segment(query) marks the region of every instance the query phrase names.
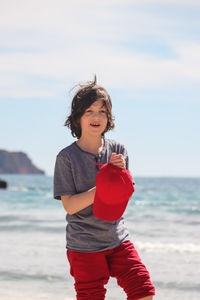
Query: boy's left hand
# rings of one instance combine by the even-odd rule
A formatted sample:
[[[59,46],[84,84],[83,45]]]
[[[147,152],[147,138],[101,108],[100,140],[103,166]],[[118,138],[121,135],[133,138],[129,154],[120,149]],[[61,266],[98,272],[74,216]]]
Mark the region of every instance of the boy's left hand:
[[[124,158],[122,154],[120,154],[112,153],[110,160],[110,162],[108,162],[118,167],[125,169],[126,167],[126,163]]]

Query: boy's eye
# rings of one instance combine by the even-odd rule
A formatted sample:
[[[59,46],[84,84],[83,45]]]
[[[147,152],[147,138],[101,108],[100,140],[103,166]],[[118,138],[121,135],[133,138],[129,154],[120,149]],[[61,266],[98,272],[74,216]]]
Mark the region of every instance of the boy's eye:
[[[102,114],[107,114],[107,111],[103,109],[98,112]],[[93,113],[93,110],[92,109],[88,109],[84,112],[87,113]]]

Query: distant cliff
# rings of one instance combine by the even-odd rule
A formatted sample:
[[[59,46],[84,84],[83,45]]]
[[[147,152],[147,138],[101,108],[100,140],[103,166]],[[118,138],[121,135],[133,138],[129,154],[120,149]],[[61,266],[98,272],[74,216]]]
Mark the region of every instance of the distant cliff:
[[[25,153],[21,152],[9,152],[4,150],[0,150],[0,174],[44,174],[46,173],[42,170],[38,169],[32,162]]]

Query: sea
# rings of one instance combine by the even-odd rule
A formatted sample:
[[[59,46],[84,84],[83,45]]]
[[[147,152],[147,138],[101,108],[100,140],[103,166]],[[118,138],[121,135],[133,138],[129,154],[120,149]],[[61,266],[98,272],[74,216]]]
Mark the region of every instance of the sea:
[[[69,273],[69,266],[66,258],[65,239],[65,213],[61,201],[53,199],[53,178],[45,175],[0,175],[1,179],[8,181],[8,189],[0,189],[0,299],[19,300],[75,300],[74,283]],[[140,256],[150,273],[152,281],[156,289],[156,295],[154,299],[161,300],[200,300],[200,178],[135,178],[135,192],[127,207],[124,215],[125,223],[129,230],[131,240],[138,251]],[[126,299],[125,293],[117,284],[115,279],[111,278],[107,286],[106,300],[121,300]]]

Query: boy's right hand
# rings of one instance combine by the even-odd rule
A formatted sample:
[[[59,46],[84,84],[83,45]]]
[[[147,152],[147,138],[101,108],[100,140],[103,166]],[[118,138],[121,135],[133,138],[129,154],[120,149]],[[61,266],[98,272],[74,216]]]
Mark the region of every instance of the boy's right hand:
[[[108,162],[118,167],[125,169],[126,167],[126,163],[124,158],[122,154],[120,154],[112,153],[110,160],[110,162]]]

